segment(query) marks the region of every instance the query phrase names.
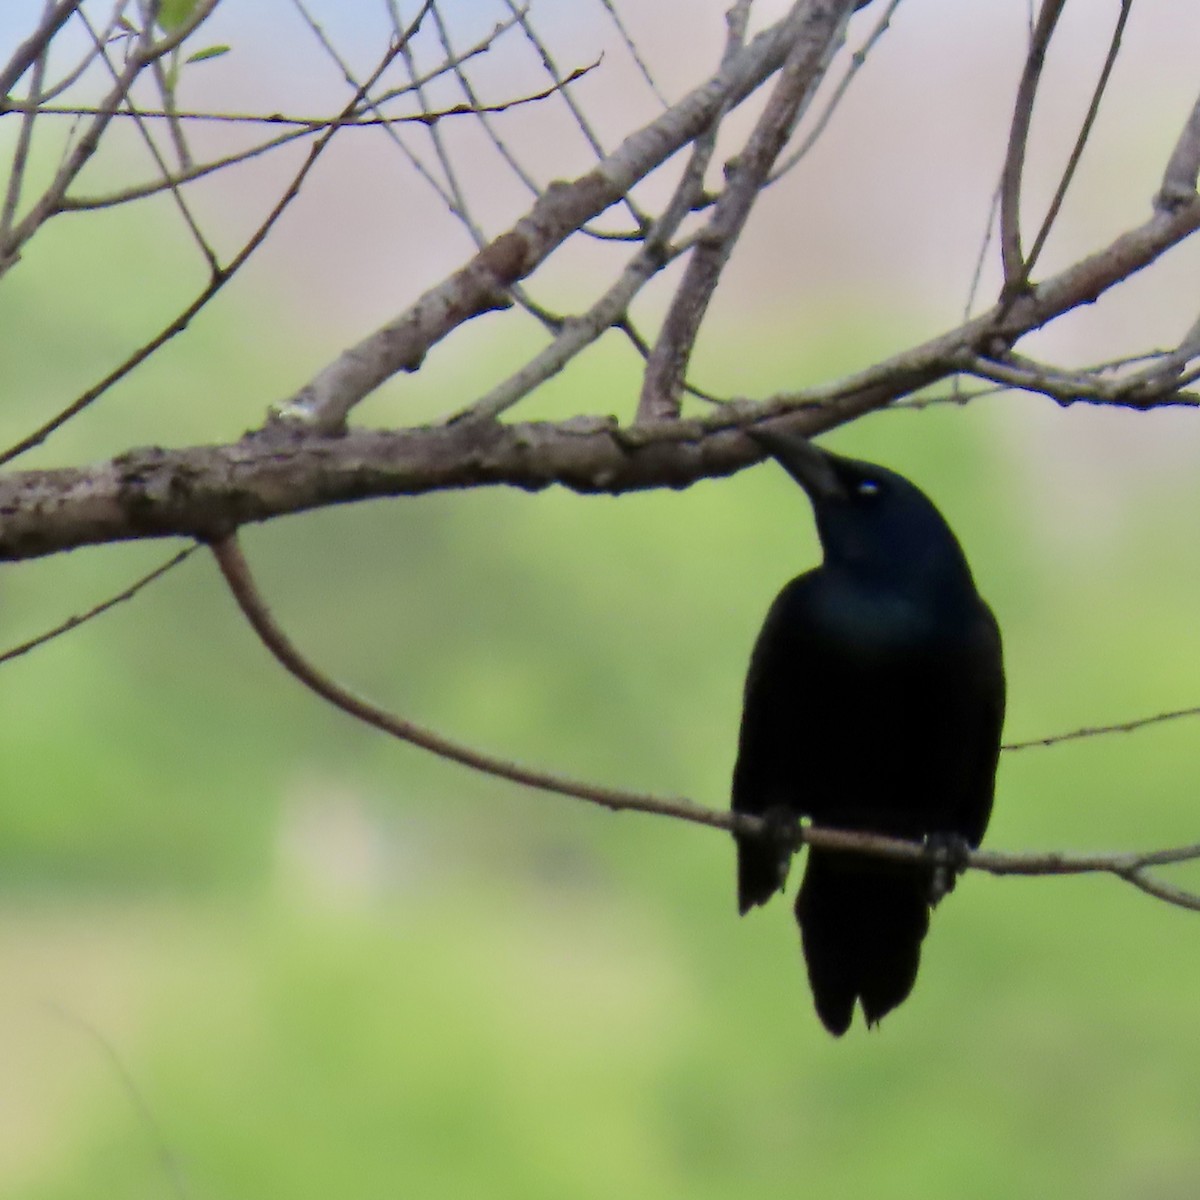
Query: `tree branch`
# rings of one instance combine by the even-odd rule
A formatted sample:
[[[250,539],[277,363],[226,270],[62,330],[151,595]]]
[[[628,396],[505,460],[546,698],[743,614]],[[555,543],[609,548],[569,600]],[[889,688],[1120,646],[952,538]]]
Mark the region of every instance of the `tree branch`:
[[[1090,103],[1055,192],[1022,269],[1022,279],[1008,286],[1010,291],[1023,287],[1033,270],[1060,211],[1068,189],[1090,138],[1091,131],[1120,50],[1125,26],[1131,10],[1132,0],[1121,0],[1121,6],[1103,66],[1094,88]]]
[[[385,733],[460,765],[528,787],[584,800],[615,810],[621,809],[668,815],[702,824],[721,824],[725,816],[686,802],[602,788],[543,771],[530,768],[470,748],[394,714],[350,692],[313,666],[297,649],[276,622],[266,602],[258,590],[235,534],[214,540],[209,546],[240,610],[267,649],[286,670],[317,695],[349,715]]]
[[[725,185],[702,237],[697,242],[646,365],[638,412],[639,422],[670,419],[679,415],[682,383],[696,337],[727,262],[778,157],[825,76],[834,53],[841,47],[853,9],[850,0],[825,5],[801,2],[793,8],[793,16],[805,18],[796,24],[791,48],[772,93],[742,152],[727,164]]]
[[[1197,180],[1200,173],[1200,99],[1197,99],[1168,161],[1157,200],[1158,207],[1168,209],[1191,202],[1197,192]]]
[[[255,231],[228,263],[213,271],[208,283],[189,305],[153,337],[127,357],[123,362],[61,410],[0,454],[0,467],[44,442],[50,435],[88,407],[169,341],[183,331],[241,269],[263,243],[284,213],[299,195],[302,184],[341,127],[341,120],[349,118],[356,110],[361,100],[400,52],[400,44],[393,43],[385,53],[380,63],[339,115],[316,140],[288,186]],[[216,0],[208,0],[209,6],[215,5]]]
[[[308,433],[289,422],[277,422],[235,444],[168,451],[156,447],[134,450],[98,467],[15,473],[0,477],[0,559],[37,557],[87,544],[178,535],[211,539],[244,524],[336,503],[499,484],[536,491],[556,483],[579,492],[612,494],[653,487],[679,487],[731,473],[761,459],[761,452],[739,433],[742,425],[791,413],[796,432],[813,437],[962,370],[965,361],[998,334],[1009,344],[1133,274],[1200,227],[1200,196],[1155,214],[1146,223],[1025,294],[931,340],[842,380],[758,403],[734,402],[702,417],[623,428],[610,418],[582,417],[558,423],[505,424],[468,420],[451,426],[390,431],[355,430],[339,437]],[[1141,407],[1171,402],[1170,391]]]
[[[1028,749],[1053,747],[1066,742],[1085,739],[1117,733],[1131,733],[1153,725],[1200,716],[1200,705],[1186,708],[1166,711],[1148,716],[1114,724],[1082,727],[1068,732],[1002,744],[1001,750],[1006,751],[1019,751]]]
[[[641,243],[619,278],[584,314],[563,320],[553,341],[524,366],[454,418],[496,418],[558,372],[609,329],[626,321],[629,305],[644,285],[693,244],[687,239],[671,244],[673,237],[703,191],[704,178],[714,149],[717,132],[725,109],[720,110],[706,130],[695,139],[688,162],[669,202],[641,239]],[[722,63],[726,63],[744,45],[745,23],[734,8]]]
[[[147,23],[125,65],[99,107],[101,113],[93,118],[42,195],[22,220],[11,229],[0,243],[0,274],[8,269],[17,261],[22,247],[44,223],[60,211],[60,204],[68,189],[98,149],[102,136],[112,118],[104,114],[119,107],[127,98],[134,82],[143,70],[178,46],[207,20],[220,0],[198,0],[194,10],[182,24],[157,41],[152,40],[153,24]]]
[[[744,835],[764,835],[768,830],[761,818],[706,808],[683,799],[660,797],[597,786],[531,768],[475,750],[407,720],[353,694],[308,662],[278,625],[254,580],[235,535],[214,540],[210,547],[239,608],[266,648],[288,672],[325,701],[351,716],[383,732],[463,766],[531,788],[590,802],[613,811],[634,811],[664,816]],[[968,853],[967,866],[996,875],[1047,875],[1110,873],[1169,903],[1200,912],[1200,897],[1149,877],[1148,867],[1181,863],[1200,858],[1200,844],[1142,853],[1071,855],[1055,852],[1022,855],[976,850]],[[857,831],[847,831],[809,825],[799,832],[799,843],[839,852],[868,854],[900,861],[927,862],[929,852],[923,844]]]
[[[37,28],[16,50],[9,62],[0,69],[0,115],[9,109],[9,93],[24,73],[44,52],[59,31],[79,7],[80,0],[61,0],[44,15]]]
[[[1045,0],[1032,33],[1024,69],[1018,86],[1005,161],[1000,182],[1000,244],[1006,293],[1016,293],[1025,277],[1025,261],[1021,242],[1020,221],[1021,190],[1028,136],[1034,109],[1034,102],[1044,66],[1046,53],[1066,0]]]
[[[509,289],[532,273],[566,238],[612,205],[622,201],[636,183],[701,134],[723,108],[739,104],[782,65],[792,47],[796,17],[791,16],[762,32],[703,84],[668,111],[632,135],[590,171],[572,181],[553,183],[536,201],[529,213],[392,321],[344,353],[280,407],[283,414],[322,432],[340,431],[352,408],[392,375],[417,370],[429,350],[465,321],[510,304]]]
[[[193,554],[198,547],[194,544],[180,551],[121,591],[83,613],[71,617],[45,632],[0,653],[0,664],[16,659],[94,619],[118,605],[131,599],[141,591],[179,565]]]

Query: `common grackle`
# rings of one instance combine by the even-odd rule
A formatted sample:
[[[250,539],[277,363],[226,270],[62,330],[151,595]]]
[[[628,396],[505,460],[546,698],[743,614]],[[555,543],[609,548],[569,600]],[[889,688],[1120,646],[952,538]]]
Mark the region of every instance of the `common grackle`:
[[[806,491],[814,510],[825,562],[788,583],[771,606],[749,662],[732,796],[733,811],[766,817],[768,836],[737,838],[739,911],[763,904],[784,885],[795,823],[801,816],[827,826],[977,847],[984,833],[991,809],[1005,694],[1000,634],[993,614],[979,595],[961,547],[938,509],[913,484],[891,470],[822,451],[794,434],[758,428],[748,431]],[[858,1001],[869,1027],[902,1002],[913,988],[934,895],[932,866],[811,848],[795,908],[817,1014],[835,1037],[846,1032]]]

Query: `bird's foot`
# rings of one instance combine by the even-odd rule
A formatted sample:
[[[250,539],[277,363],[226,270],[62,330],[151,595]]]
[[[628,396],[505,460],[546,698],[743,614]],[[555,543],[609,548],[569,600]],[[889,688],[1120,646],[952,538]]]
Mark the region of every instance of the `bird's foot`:
[[[929,834],[925,840],[925,852],[932,869],[929,891],[929,904],[934,907],[944,896],[953,891],[959,875],[965,872],[969,863],[970,845],[961,834],[938,832]]]
[[[764,829],[764,840],[771,848],[776,858],[776,867],[778,882],[778,890],[782,890],[786,882],[792,858],[803,843],[803,833],[800,819],[794,811],[782,805],[769,807],[762,814]]]

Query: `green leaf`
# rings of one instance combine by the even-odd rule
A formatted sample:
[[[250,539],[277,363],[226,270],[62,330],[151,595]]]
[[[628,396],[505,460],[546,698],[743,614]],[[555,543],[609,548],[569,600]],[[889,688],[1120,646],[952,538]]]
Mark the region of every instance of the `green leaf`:
[[[231,48],[229,45],[214,45],[197,51],[189,55],[185,60],[186,63],[193,63],[215,58],[229,53]]]
[[[197,6],[198,0],[161,0],[156,20],[160,28],[167,32],[174,31],[190,20]]]

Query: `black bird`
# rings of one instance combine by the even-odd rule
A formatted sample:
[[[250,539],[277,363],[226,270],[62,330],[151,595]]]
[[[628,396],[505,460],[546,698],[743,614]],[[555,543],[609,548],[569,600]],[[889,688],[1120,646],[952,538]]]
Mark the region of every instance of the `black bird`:
[[[769,610],[750,659],[732,794],[733,811],[764,816],[774,836],[737,838],[739,912],[765,903],[785,882],[795,823],[801,816],[823,825],[950,845],[978,847],[990,816],[1005,696],[1000,633],[995,619],[976,589],[964,552],[936,506],[910,482],[889,469],[822,451],[796,435],[758,428],[749,432],[805,490],[814,510],[825,562],[787,583]],[[857,1001],[869,1027],[902,1002],[913,988],[934,895],[934,867],[811,848],[795,908],[817,1015],[835,1037],[848,1030]]]

